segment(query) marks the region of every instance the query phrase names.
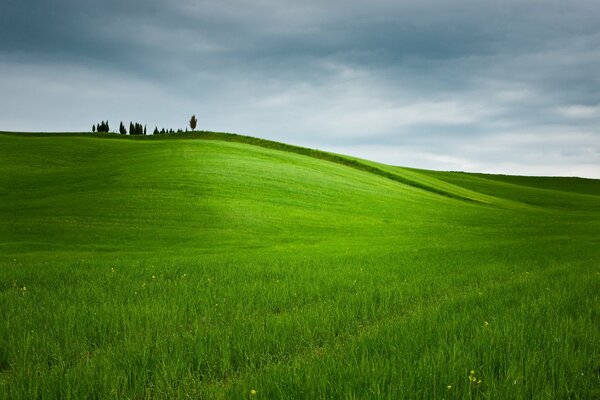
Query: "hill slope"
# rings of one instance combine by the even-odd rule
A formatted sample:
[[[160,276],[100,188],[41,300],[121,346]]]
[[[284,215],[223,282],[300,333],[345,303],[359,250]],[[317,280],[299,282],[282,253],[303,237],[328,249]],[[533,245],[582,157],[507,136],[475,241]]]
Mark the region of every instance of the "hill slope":
[[[144,138],[94,135],[0,134],[0,311],[5,317],[0,336],[0,393],[12,398],[113,396],[166,398],[196,396],[221,398],[376,397],[403,398],[464,397],[532,398],[549,393],[556,397],[591,397],[600,385],[600,328],[600,186],[596,180],[529,178],[494,177],[401,168],[242,136],[210,133]],[[476,381],[469,380],[469,370],[475,370]]]

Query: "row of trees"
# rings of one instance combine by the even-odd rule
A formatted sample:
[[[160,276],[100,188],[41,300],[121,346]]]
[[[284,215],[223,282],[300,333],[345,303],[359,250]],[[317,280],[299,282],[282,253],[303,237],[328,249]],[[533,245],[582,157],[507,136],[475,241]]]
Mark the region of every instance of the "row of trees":
[[[103,122],[96,124],[98,125],[93,125],[92,130],[92,132],[107,133],[109,132],[109,126],[108,121],[101,121]]]
[[[170,133],[183,133],[184,131],[181,129],[177,129],[179,130],[175,131],[172,129],[167,129],[163,128],[159,131],[157,127],[156,126],[153,132],[153,135],[163,134]],[[185,132],[189,132],[188,131],[188,129],[186,128]]]
[[[141,123],[136,123],[130,122],[129,130],[129,134],[132,135],[146,135],[147,133],[145,124],[143,127]],[[126,129],[122,122],[121,121],[119,129],[119,133],[124,135],[128,133]]]
[[[136,122],[137,123],[130,122],[129,129],[129,135],[147,135],[146,126]],[[104,133],[108,133],[110,129],[108,121],[103,121],[100,123],[92,125],[92,132]],[[159,131],[157,127],[154,128],[153,135],[169,133],[182,133],[184,132],[181,128],[176,131],[172,129],[167,129],[163,128]],[[197,121],[195,115],[192,116],[189,122],[189,125],[192,131],[196,129]],[[124,122],[120,122],[119,133],[123,135],[127,134],[127,131],[123,123]],[[189,132],[187,128],[186,128],[185,132]]]

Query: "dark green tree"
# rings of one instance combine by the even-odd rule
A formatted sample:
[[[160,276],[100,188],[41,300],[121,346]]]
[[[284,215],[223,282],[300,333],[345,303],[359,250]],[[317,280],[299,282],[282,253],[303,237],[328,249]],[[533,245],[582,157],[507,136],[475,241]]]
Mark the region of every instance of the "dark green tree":
[[[192,115],[192,116],[189,122],[189,125],[193,132],[195,129],[197,124],[197,120],[195,116],[196,115]]]
[[[95,123],[92,127],[92,132],[95,132],[96,130],[96,128]]]

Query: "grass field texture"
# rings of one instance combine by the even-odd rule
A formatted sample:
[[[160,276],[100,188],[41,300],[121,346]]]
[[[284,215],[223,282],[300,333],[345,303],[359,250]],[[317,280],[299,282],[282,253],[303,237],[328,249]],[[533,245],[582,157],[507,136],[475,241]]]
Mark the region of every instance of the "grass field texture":
[[[237,135],[208,132],[140,138],[85,134],[0,134],[0,398],[197,399],[366,399],[600,399],[600,181],[588,179],[518,177],[409,169]]]

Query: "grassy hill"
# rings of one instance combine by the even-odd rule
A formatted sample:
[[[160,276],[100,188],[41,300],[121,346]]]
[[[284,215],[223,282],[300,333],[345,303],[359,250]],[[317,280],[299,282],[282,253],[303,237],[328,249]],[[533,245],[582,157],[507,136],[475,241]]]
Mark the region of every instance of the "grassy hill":
[[[402,168],[243,136],[208,132],[140,138],[84,134],[0,134],[0,316],[0,398],[391,398],[512,398],[600,398],[600,181],[575,178],[540,178],[440,172]]]

